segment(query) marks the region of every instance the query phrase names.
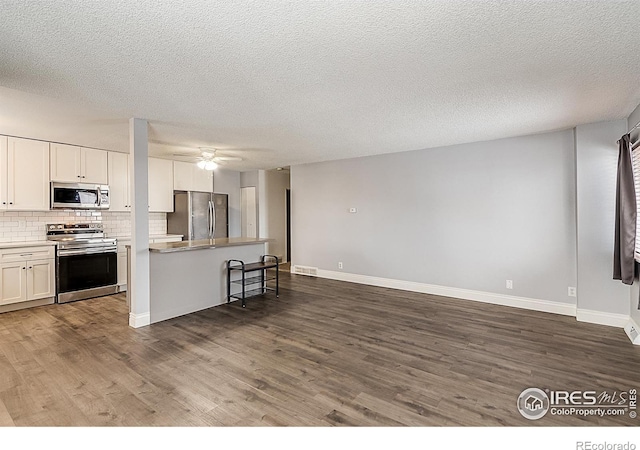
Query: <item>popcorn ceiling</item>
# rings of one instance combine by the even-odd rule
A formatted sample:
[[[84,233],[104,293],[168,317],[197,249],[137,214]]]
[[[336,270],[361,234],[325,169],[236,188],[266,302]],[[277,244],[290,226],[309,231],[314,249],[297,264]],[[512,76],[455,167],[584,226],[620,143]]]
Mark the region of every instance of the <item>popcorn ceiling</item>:
[[[129,151],[128,118],[150,118],[150,154],[168,156],[208,145],[245,160],[224,166],[235,170],[268,169],[281,166],[466,143],[572,128],[580,124],[625,118],[640,102],[640,35],[638,31],[639,1],[426,1],[232,1],[186,0],[178,2],[148,0],[128,1],[31,1],[5,0],[0,3],[0,71],[2,107],[0,114],[0,133],[125,152]]]

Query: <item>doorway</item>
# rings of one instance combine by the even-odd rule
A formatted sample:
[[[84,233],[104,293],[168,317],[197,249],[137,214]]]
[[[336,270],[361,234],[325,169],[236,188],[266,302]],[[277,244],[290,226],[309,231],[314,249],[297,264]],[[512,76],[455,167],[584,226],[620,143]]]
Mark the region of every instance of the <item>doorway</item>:
[[[255,186],[241,188],[241,237],[257,238],[257,229],[256,190]]]
[[[291,189],[286,189],[286,261],[291,263],[291,228],[290,203],[291,199],[290,197],[291,193]]]

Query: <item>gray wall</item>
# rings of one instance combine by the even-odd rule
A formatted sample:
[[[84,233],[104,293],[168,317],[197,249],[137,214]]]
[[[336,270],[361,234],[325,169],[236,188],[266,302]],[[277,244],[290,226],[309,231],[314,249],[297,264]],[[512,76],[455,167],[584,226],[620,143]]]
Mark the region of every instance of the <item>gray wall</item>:
[[[577,204],[578,222],[577,232],[578,242],[577,248],[578,266],[578,308],[588,310],[629,315],[629,287],[612,279],[616,180],[618,152],[616,142],[626,131],[626,120],[612,122],[603,122],[579,126],[576,129]]]
[[[240,172],[217,168],[214,173],[214,193],[225,193],[229,195],[229,237],[241,237],[241,205],[240,182]]]
[[[240,174],[240,179],[241,187],[248,187],[253,186],[257,187],[258,185],[258,173],[257,169],[252,171],[242,172]]]
[[[338,260],[344,263],[344,272],[574,304],[576,299],[567,295],[567,286],[576,286],[576,230],[574,152],[573,130],[409,152],[295,166],[291,168],[292,212],[292,263],[336,271]],[[508,291],[504,285],[507,279],[513,280],[514,288]],[[349,213],[349,207],[357,207],[357,214]]]

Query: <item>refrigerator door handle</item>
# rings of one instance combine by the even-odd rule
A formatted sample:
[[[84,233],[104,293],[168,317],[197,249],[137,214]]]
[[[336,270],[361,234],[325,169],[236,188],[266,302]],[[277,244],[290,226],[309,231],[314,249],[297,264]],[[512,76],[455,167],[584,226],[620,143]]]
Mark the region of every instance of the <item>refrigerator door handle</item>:
[[[211,199],[208,203],[209,213],[209,238],[213,238],[214,232],[214,222],[213,205]]]
[[[212,238],[214,238],[215,237],[216,221],[215,207],[213,201],[211,203],[211,207],[212,227]]]

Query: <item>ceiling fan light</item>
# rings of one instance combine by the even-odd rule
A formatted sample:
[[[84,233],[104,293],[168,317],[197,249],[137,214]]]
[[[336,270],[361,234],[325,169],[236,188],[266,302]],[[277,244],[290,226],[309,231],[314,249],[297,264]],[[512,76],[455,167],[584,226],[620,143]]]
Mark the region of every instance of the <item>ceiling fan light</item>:
[[[209,170],[213,170],[217,168],[219,166],[213,161],[208,161],[204,162],[204,169]]]
[[[198,160],[197,167],[201,169],[205,169],[206,167],[207,162],[203,160],[199,161]]]

